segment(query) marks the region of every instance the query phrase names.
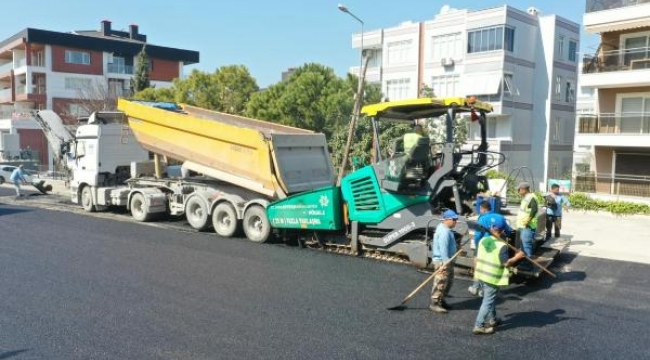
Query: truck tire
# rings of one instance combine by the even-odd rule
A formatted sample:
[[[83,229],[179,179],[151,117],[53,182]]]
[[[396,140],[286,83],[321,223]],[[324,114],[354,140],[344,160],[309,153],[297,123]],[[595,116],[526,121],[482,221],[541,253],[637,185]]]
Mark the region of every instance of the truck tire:
[[[93,203],[92,195],[90,186],[86,186],[82,189],[80,202],[83,209],[88,212],[94,212],[96,211],[96,207]]]
[[[136,193],[131,197],[130,204],[130,211],[132,216],[136,221],[141,222],[147,222],[151,220],[154,216],[148,210],[145,199],[144,195],[140,193]]]
[[[202,231],[208,228],[210,224],[209,214],[208,208],[205,201],[198,196],[192,196],[188,201],[185,206],[185,212],[186,218],[190,225],[195,229],[199,231]]]
[[[265,209],[261,206],[257,205],[252,205],[244,212],[243,229],[248,239],[254,242],[263,243],[268,240],[270,233],[271,227],[267,217]]]
[[[233,205],[227,202],[220,202],[214,209],[212,213],[212,224],[215,231],[218,235],[225,237],[232,237],[237,230],[238,226],[237,214]]]

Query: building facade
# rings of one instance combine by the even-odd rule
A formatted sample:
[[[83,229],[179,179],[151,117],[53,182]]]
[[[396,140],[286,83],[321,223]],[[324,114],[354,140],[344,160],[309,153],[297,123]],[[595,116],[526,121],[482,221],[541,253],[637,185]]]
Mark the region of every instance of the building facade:
[[[586,32],[600,35],[600,44],[595,54],[585,54],[583,61],[580,87],[592,89],[596,101],[591,114],[579,114],[576,141],[576,153],[588,155],[580,164],[578,181],[585,191],[632,196],[650,196],[650,100],[650,0],[615,0],[603,1],[587,0],[583,21]]]
[[[103,20],[99,30],[78,31],[67,33],[28,28],[0,42],[0,121],[0,135],[20,134],[20,149],[31,148],[39,151],[41,163],[48,163],[47,146],[37,149],[33,146],[42,147],[44,137],[36,124],[28,124],[31,120],[24,115],[31,110],[50,109],[58,113],[63,119],[72,123],[77,117],[87,115],[87,107],[82,106],[82,100],[101,100],[102,93],[114,96],[130,96],[130,82],[137,64],[137,55],[144,48],[149,58],[149,74],[152,86],[169,87],[174,79],[182,76],[184,65],[199,63],[199,52],[148,44],[146,35],[140,33],[137,25],[129,25],[129,31],[112,30],[111,21]]]
[[[549,179],[568,178],[571,173],[573,158],[573,138],[575,123],[575,93],[577,77],[577,50],[579,46],[579,25],[556,15],[544,15],[532,7],[526,12],[507,6],[476,11],[451,9],[446,5],[434,19],[420,23],[406,22],[396,27],[363,32],[363,46],[370,58],[366,76],[366,81],[380,84],[385,97],[390,100],[417,97],[425,86],[433,90],[436,97],[477,95],[480,100],[492,102],[496,110],[489,117],[487,126],[490,151],[504,153],[506,161],[496,169],[508,173],[524,166],[532,170],[536,185],[543,189]],[[478,127],[470,124],[468,145],[475,145],[479,139]],[[361,48],[361,34],[354,34],[352,40],[353,48]],[[352,67],[349,72],[357,75],[359,67]]]

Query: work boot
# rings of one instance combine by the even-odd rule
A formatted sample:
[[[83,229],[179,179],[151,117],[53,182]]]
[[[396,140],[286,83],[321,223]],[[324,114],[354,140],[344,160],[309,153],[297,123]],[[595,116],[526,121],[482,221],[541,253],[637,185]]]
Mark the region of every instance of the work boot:
[[[449,313],[448,312],[445,308],[441,306],[440,302],[439,301],[431,304],[429,307],[430,310],[436,313],[443,314]]]
[[[493,327],[475,326],[472,331],[473,334],[476,335],[490,335],[494,333],[494,329]]]
[[[452,308],[452,306],[447,303],[443,298],[441,301],[440,299],[440,306],[445,309],[447,310],[451,310]]]
[[[500,325],[501,325],[502,321],[498,318],[494,319],[493,319],[486,322],[486,327],[494,328]]]

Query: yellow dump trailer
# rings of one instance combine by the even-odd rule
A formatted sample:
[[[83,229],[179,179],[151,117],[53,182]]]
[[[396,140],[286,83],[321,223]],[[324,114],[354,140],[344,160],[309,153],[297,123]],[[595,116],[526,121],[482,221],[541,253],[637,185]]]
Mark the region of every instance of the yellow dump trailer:
[[[254,119],[217,112],[186,105],[132,101],[120,99],[117,108],[127,115],[130,128],[140,145],[145,149],[183,162],[186,168],[218,180],[242,187],[272,199],[283,198],[289,194],[310,190],[333,184],[335,176],[329,157],[325,135],[306,130]]]

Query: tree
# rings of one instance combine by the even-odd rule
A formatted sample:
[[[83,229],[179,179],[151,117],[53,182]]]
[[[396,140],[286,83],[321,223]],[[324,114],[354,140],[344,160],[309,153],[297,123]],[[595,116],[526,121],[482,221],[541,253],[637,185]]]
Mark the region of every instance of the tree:
[[[133,98],[137,100],[153,101],[168,102],[175,102],[175,94],[173,88],[147,88],[135,94]]]
[[[70,120],[73,120],[78,117],[88,115],[96,111],[115,111],[117,108],[117,98],[122,95],[122,87],[112,86],[109,79],[105,78],[100,79],[95,79],[90,81],[85,85],[77,89],[77,99],[75,102],[79,112],[75,114],[64,114],[64,116]]]
[[[349,80],[344,80],[335,75],[333,69],[319,64],[310,63],[297,68],[293,74],[287,80],[271,86],[265,91],[254,94],[248,104],[245,115],[252,117],[324,133],[329,137],[337,128],[348,121],[351,113],[354,90],[349,84]]]
[[[259,88],[255,80],[250,74],[247,68],[242,65],[231,65],[222,67],[216,70],[212,76],[216,87],[218,100],[218,105],[215,110],[221,111],[226,113],[242,115],[245,111],[246,105],[254,93],[258,92]]]
[[[137,57],[137,65],[135,73],[131,81],[131,89],[134,94],[143,90],[150,87],[149,66],[149,61],[148,57],[146,53],[146,45],[143,46]]]
[[[175,79],[171,87],[156,89],[149,88],[135,94],[136,99],[155,101],[169,101],[183,103],[208,109],[239,115],[243,114],[249,100],[259,89],[255,79],[250,74],[247,68],[241,65],[232,65],[219,68],[213,74],[194,69],[186,79]]]

